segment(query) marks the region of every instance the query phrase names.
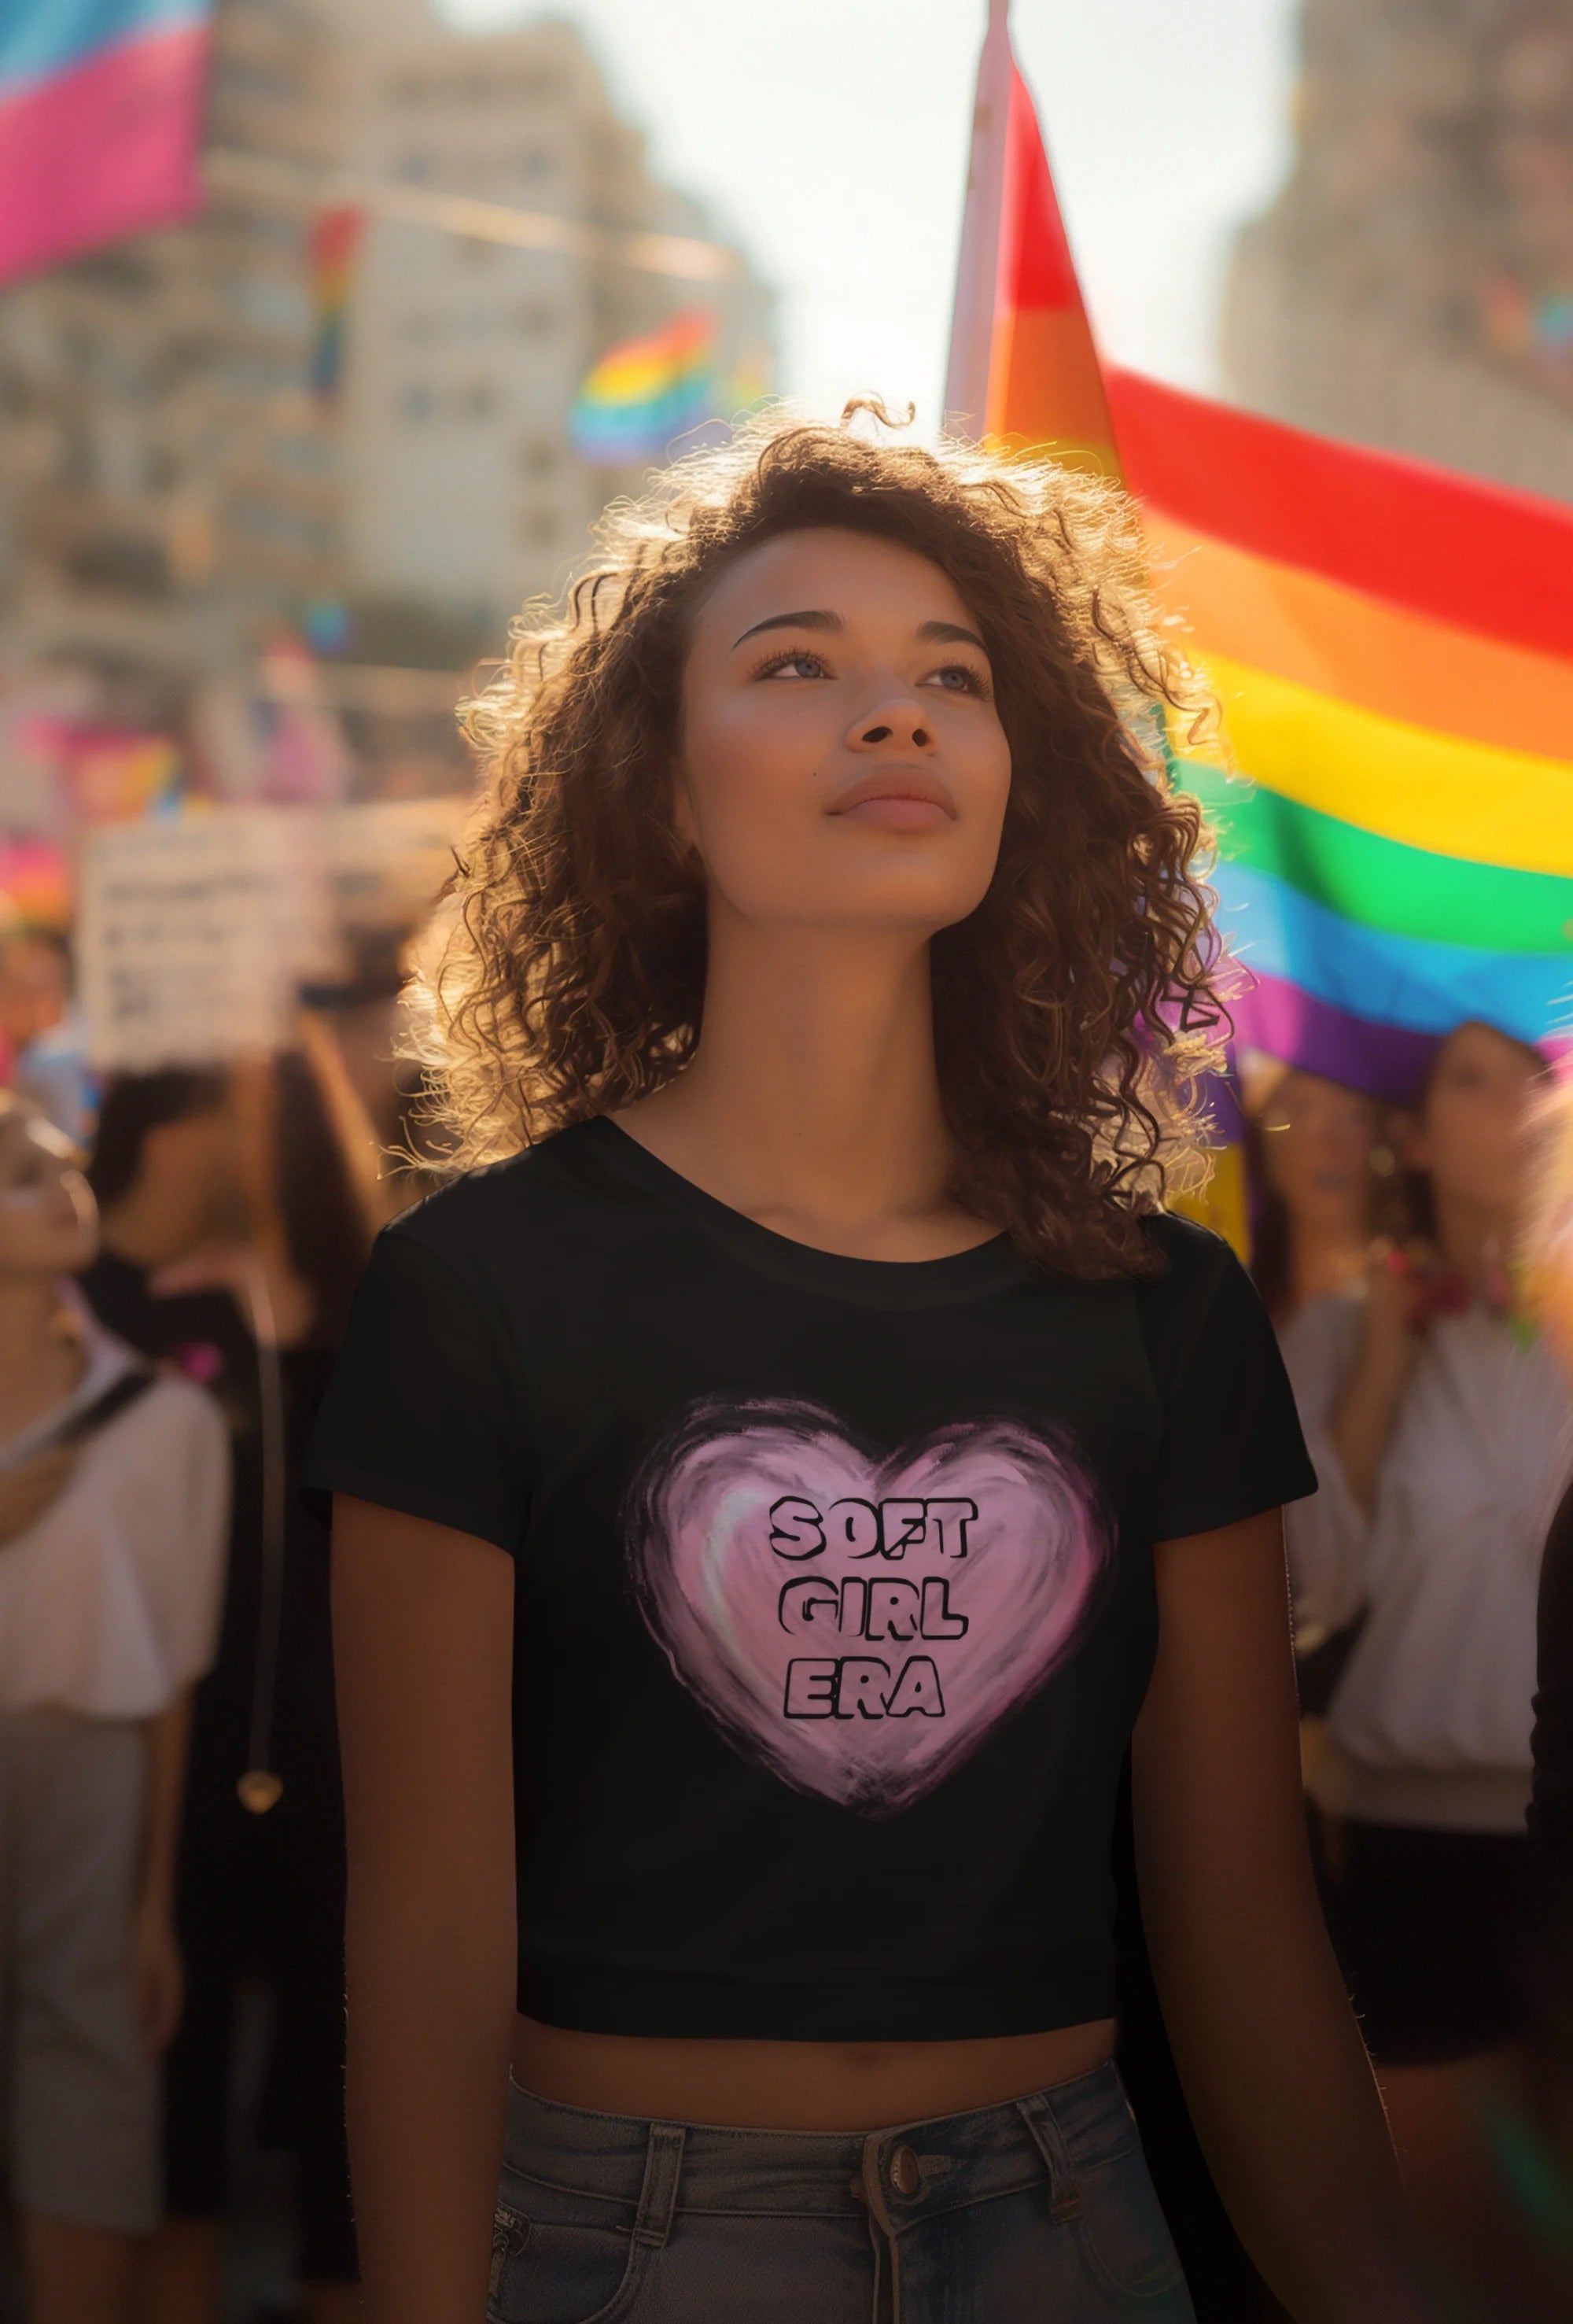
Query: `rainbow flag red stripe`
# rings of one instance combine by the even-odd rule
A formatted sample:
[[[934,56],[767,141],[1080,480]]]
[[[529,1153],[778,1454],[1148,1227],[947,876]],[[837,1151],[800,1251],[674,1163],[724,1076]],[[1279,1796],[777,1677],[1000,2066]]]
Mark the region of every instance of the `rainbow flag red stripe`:
[[[1035,446],[1052,438],[1062,459],[1119,474],[1107,394],[1030,93],[1012,61],[1009,77],[995,307],[983,433],[995,439]]]
[[[200,205],[197,148],[210,40],[211,0],[13,0],[0,14],[0,283],[36,272],[130,233],[173,222]]]

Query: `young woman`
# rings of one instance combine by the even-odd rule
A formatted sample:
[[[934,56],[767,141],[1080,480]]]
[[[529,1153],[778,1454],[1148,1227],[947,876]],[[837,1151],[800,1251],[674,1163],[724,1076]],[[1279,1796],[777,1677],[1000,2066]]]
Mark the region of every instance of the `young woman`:
[[[158,2218],[157,2061],[179,2017],[182,1978],[173,1924],[174,1865],[190,1688],[211,1657],[216,1632],[228,1485],[223,1423],[207,1395],[185,1380],[155,1376],[88,1317],[64,1281],[93,1256],[97,1222],[90,1192],[62,1137],[41,1116],[9,1095],[0,1101],[0,1464],[8,1471],[53,1450],[65,1462],[54,1499],[0,1548],[0,2097],[9,2198],[17,2208],[29,2324],[128,2324],[133,2249]]]
[[[1284,1072],[1247,1126],[1254,1176],[1263,1196],[1254,1238],[1252,1274],[1274,1323],[1280,1329],[1310,1300],[1340,1290],[1362,1278],[1376,1224],[1378,1124],[1377,1105],[1366,1094],[1317,1075],[1293,1069]]]
[[[1315,1788],[1336,1819],[1329,1916],[1367,2040],[1379,2064],[1408,2178],[1443,2233],[1471,2213],[1491,2172],[1469,2119],[1476,2080],[1465,2064],[1514,2041],[1525,2025],[1524,1950],[1532,1917],[1528,1838],[1537,1585],[1547,1526],[1573,1456],[1573,1397],[1556,1358],[1517,1312],[1511,1277],[1526,1173],[1525,1113],[1543,1069],[1536,1052],[1480,1024],[1465,1024],[1440,1047],[1408,1154],[1432,1218],[1434,1256],[1377,1258],[1363,1299],[1330,1298],[1308,1305],[1284,1333],[1284,1348],[1322,1485],[1317,1500],[1292,1512],[1288,1536],[1298,1618],[1334,1628],[1363,1614],[1365,1624],[1329,1708],[1329,1757]]]
[[[1109,1833],[1129,1748],[1149,1932],[1175,2048],[1212,2163],[1254,2255],[1302,2319],[1393,2312],[1398,2187],[1374,2085],[1322,1932],[1304,1847],[1278,1504],[1312,1485],[1265,1318],[1226,1246],[1157,1211],[1163,1153],[1188,1136],[1182,1085],[1212,1009],[1194,807],[1169,792],[1138,740],[1164,700],[1195,706],[1142,600],[1133,521],[1110,489],[1053,469],[869,440],[842,429],[762,422],[610,518],[606,557],[559,622],[528,630],[473,721],[492,768],[435,997],[448,1108],[474,1169],[381,1235],[314,1447],[312,1482],[336,1491],[335,1620],[349,1829],[350,2118],[368,2315],[377,2324],[466,2324],[503,2319],[1064,2319],[1191,2312],[1113,2064]]]

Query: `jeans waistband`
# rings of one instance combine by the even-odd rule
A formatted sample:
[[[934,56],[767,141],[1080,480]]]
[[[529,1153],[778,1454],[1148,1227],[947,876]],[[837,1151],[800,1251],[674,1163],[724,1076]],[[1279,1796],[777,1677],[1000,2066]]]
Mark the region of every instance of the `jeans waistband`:
[[[986,2108],[885,2127],[869,2134],[815,2133],[662,2122],[593,2112],[544,2099],[511,2085],[503,2172],[504,2195],[511,2181],[566,2188],[608,2203],[608,2223],[632,2227],[636,2234],[664,2241],[674,2213],[891,2214],[948,2209],[1007,2193],[1048,2175],[1055,2211],[1072,2217],[1080,2207],[1077,2174],[1127,2153],[1138,2144],[1135,2122],[1117,2070],[1111,2062],[1073,2080]]]

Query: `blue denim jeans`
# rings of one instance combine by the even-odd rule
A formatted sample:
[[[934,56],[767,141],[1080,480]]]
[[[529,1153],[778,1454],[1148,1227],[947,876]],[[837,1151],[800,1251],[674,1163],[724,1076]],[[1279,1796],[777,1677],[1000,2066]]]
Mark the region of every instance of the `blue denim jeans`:
[[[1155,2324],[1194,2324],[1193,2311],[1117,2070],[1112,2066],[1008,2104],[857,2136],[651,2122],[582,2111],[512,2089],[492,2272],[492,2324],[1092,2324],[1098,2319],[1145,2318]]]

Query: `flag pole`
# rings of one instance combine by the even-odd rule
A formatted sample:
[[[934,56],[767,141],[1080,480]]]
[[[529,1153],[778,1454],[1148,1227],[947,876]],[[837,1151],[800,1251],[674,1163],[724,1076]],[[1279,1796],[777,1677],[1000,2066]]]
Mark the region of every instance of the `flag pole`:
[[[974,107],[966,201],[958,263],[944,399],[945,431],[962,438],[980,438],[986,425],[1004,186],[1012,62],[1008,25],[1009,0],[989,0],[989,21],[980,61]]]

